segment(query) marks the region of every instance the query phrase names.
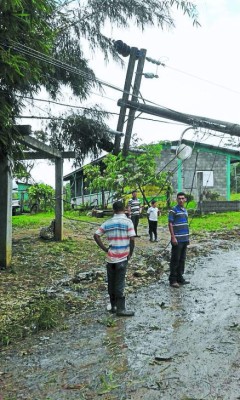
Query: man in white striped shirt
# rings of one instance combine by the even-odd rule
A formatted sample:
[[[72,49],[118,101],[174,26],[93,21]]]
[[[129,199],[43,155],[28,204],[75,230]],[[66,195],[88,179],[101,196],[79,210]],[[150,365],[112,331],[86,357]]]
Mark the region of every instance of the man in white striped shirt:
[[[136,232],[136,237],[140,237],[137,233],[137,229],[141,212],[142,208],[141,207],[140,199],[139,201],[137,197],[137,192],[135,189],[132,193],[132,198],[128,203],[128,214],[132,221],[134,226],[135,234]]]

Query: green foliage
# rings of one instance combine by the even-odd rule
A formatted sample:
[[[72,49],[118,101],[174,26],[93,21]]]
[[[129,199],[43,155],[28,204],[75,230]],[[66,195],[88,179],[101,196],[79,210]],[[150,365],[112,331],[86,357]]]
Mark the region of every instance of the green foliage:
[[[108,129],[103,119],[107,117],[107,113],[96,107],[82,112],[74,113],[70,116],[66,116],[65,120],[53,120],[49,125],[51,133],[49,140],[51,145],[64,152],[65,147],[71,150],[76,150],[76,161],[74,165],[81,164],[85,157],[92,154],[94,157],[98,157],[100,151],[104,150],[108,152],[112,151],[113,145]]]
[[[89,185],[90,189],[99,190],[103,189],[115,191],[114,198],[120,198],[124,197],[134,189],[139,189],[146,202],[148,202],[146,196],[148,192],[152,193],[154,186],[155,196],[160,187],[164,187],[167,189],[167,173],[156,173],[156,166],[157,168],[156,160],[160,155],[162,147],[160,143],[157,144],[143,145],[140,148],[145,151],[139,154],[131,153],[131,151],[127,157],[123,157],[122,152],[118,155],[109,154],[102,160],[102,164],[88,165],[84,168],[84,173],[86,176],[85,182]]]
[[[102,318],[101,320],[98,320],[99,323],[107,327],[116,327],[117,323],[116,324],[116,319],[112,318],[114,317],[109,316],[109,317]]]
[[[71,188],[70,183],[67,183],[63,188],[63,192],[64,206],[64,210],[70,210],[71,208]]]
[[[230,200],[233,201],[240,201],[240,193],[232,193],[230,197]]]
[[[47,213],[43,213],[35,214],[32,215],[28,214],[17,215],[13,217],[13,227],[20,228],[24,227],[25,229],[33,227],[39,227],[39,228],[44,225],[49,225],[54,218],[54,214],[51,212]]]
[[[25,107],[24,96],[37,94],[43,87],[52,99],[56,99],[59,92],[63,93],[66,86],[71,89],[73,94],[85,100],[94,86],[98,86],[94,73],[89,67],[83,51],[83,46],[87,43],[87,48],[94,51],[98,48],[103,52],[104,57],[107,62],[110,54],[117,61],[122,61],[115,49],[112,40],[104,35],[103,30],[107,22],[119,28],[125,28],[135,25],[143,30],[146,26],[174,27],[174,8],[178,8],[193,20],[193,24],[197,25],[197,9],[193,2],[176,0],[160,2],[155,0],[143,0],[140,5],[138,0],[127,1],[115,2],[111,0],[99,1],[99,0],[60,2],[56,0],[2,0],[0,14],[0,62],[1,66],[0,101],[0,153],[7,154],[18,159],[23,147],[18,144],[19,133],[15,127],[16,118]],[[69,135],[70,145],[79,150],[86,154],[90,151],[96,154],[96,148],[101,145],[105,148],[111,146],[107,132],[103,133],[104,126],[97,120],[93,119],[88,122],[84,121],[84,115],[81,114],[66,121],[62,142],[50,130],[48,140],[58,145],[68,145],[67,133]],[[100,125],[100,130],[95,147],[92,141],[88,150],[85,141],[89,137],[88,133],[94,131],[93,140]],[[76,131],[80,125],[84,139],[80,141]],[[60,127],[58,132],[60,136]]]
[[[121,385],[116,384],[114,381],[112,372],[110,371],[111,372],[106,372],[105,375],[101,375],[100,377],[101,385],[101,390],[97,393],[100,395],[102,395],[110,392],[120,386]]]
[[[15,163],[14,173],[14,177],[18,180],[20,180],[23,182],[28,183],[29,179],[31,178],[31,172],[34,166],[34,162],[26,162],[28,161],[21,162],[16,160]]]
[[[190,224],[190,229],[192,233],[198,232],[200,233],[206,231],[212,232],[224,230],[230,230],[239,227],[239,212],[229,212],[227,213],[213,214],[212,216],[211,214],[200,216],[194,216],[193,218],[189,218]]]
[[[231,192],[235,193],[239,193],[240,191],[240,164],[239,162],[231,165],[230,180],[230,182]]]
[[[217,192],[212,191],[208,190],[204,190],[203,195],[205,196],[206,200],[212,200],[210,201],[218,200],[218,199],[220,196],[221,195]]]
[[[30,2],[26,0],[1,0],[0,23],[0,61],[1,65],[0,104],[0,151],[5,153],[6,151],[16,153],[20,150],[20,146],[15,146],[13,140],[17,140],[18,134],[14,128],[15,118],[20,111],[23,105],[21,96],[20,99],[17,94],[21,93],[23,95],[32,91],[37,91],[44,82],[44,77],[48,69],[46,64],[33,57],[33,52],[28,50],[27,47],[32,47],[37,51],[46,55],[50,55],[53,49],[54,33],[54,28],[51,24],[52,15],[54,8],[54,1],[50,0],[45,0]],[[25,52],[19,50],[25,46]]]
[[[190,202],[194,200],[194,196],[190,193],[185,193],[188,205],[189,203]]]
[[[51,209],[53,208],[54,200],[54,190],[50,185],[46,185],[46,184],[41,183],[39,184],[35,184],[28,188],[28,193],[30,202],[32,206],[37,205],[39,210],[43,209],[45,212],[47,209]]]
[[[50,299],[46,297],[42,296],[42,297],[37,298],[23,308],[21,304],[19,304],[19,313],[24,315],[20,321],[15,320],[13,310],[8,314],[8,320],[5,325],[4,321],[1,321],[0,334],[0,346],[4,345],[8,345],[12,342],[18,338],[23,338],[31,333],[35,333],[41,330],[46,330],[51,329],[57,326],[63,319],[65,312],[65,306],[64,302],[58,299]],[[18,305],[16,304],[15,308],[17,309]]]

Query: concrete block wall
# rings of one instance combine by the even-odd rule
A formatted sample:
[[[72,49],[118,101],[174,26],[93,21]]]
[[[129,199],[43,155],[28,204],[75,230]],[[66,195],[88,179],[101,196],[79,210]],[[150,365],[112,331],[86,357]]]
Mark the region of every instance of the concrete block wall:
[[[209,186],[204,188],[213,192],[217,192],[222,198],[226,198],[227,194],[226,168],[226,156],[222,155],[205,152],[198,152],[193,150],[192,156],[188,159],[182,162],[182,190],[188,193],[192,190],[192,194],[196,201],[198,196],[197,187],[197,171],[213,171],[213,182],[214,186]],[[160,171],[168,163],[167,167],[162,172],[171,171],[175,173],[172,179],[172,183],[175,195],[178,189],[178,171],[177,173],[178,160],[170,149],[166,149],[161,151],[161,158],[157,160],[158,167],[156,171]],[[168,162],[172,160],[172,162]]]
[[[217,213],[231,211],[240,211],[240,201],[203,201],[201,207],[202,212],[204,213],[217,212]]]

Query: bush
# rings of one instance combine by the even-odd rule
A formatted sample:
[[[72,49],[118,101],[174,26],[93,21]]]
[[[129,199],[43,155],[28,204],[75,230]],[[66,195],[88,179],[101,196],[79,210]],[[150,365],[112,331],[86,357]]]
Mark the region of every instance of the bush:
[[[203,192],[203,196],[207,199],[205,200],[209,200],[214,201],[219,199],[220,195],[218,192],[212,192],[209,190],[204,190]]]

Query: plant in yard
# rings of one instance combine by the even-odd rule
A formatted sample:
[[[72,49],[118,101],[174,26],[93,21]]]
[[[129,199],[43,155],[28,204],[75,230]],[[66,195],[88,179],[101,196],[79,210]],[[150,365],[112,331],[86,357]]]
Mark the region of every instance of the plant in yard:
[[[29,202],[30,200],[31,208],[29,209],[33,209],[34,206],[37,206],[37,210],[41,210],[42,208],[45,212],[47,209],[51,210],[53,209],[54,201],[54,189],[49,185],[48,185],[42,183],[38,183],[40,184],[35,184],[28,188]]]
[[[144,152],[139,154],[131,153],[131,151],[127,157],[123,157],[122,153],[117,155],[109,154],[102,159],[101,163],[95,164],[90,164],[84,167],[85,181],[86,185],[91,189],[98,190],[108,190],[114,192],[114,199],[124,198],[134,189],[139,190],[145,202],[149,204],[147,197],[148,192],[153,192],[153,186],[156,194],[167,189],[168,185],[167,173],[158,173],[156,159],[160,156],[161,148],[162,148],[161,143],[156,144],[143,145],[139,147]]]

